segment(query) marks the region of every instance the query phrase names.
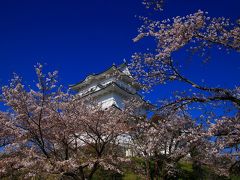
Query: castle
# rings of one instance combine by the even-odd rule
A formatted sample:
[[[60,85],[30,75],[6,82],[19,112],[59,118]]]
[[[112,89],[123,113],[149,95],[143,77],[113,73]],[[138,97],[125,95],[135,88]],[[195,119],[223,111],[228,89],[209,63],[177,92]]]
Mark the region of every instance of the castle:
[[[82,98],[90,96],[93,100],[99,104],[104,109],[108,108],[112,106],[122,109],[125,107],[125,102],[130,100],[134,98],[135,99],[144,105],[136,110],[136,113],[143,115],[145,115],[146,111],[149,107],[149,103],[146,103],[143,99],[137,92],[141,90],[141,86],[134,79],[131,75],[130,71],[125,63],[124,63],[119,66],[112,65],[112,67],[101,73],[87,76],[85,79],[78,83],[70,86],[71,89],[76,91]],[[123,138],[122,141],[126,156],[134,156],[134,151],[129,144],[129,138]]]
[[[101,73],[87,76],[84,80],[74,85],[69,86],[71,89],[77,91],[78,94],[83,97],[90,96],[100,105],[105,109],[111,106],[114,106],[120,109],[123,109],[126,101],[134,98],[140,101],[144,101],[142,97],[137,93],[142,88],[134,79],[131,75],[127,65],[124,63],[119,66],[112,65],[112,67]],[[144,113],[145,109],[141,109],[142,113]]]

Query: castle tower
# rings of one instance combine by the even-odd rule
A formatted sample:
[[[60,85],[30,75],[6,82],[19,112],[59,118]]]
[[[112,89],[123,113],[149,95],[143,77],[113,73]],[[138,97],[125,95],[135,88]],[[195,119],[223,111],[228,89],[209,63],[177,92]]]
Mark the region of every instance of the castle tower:
[[[139,99],[137,100],[142,101],[144,100],[142,98],[137,92],[141,89],[139,84],[132,77],[126,64],[125,63],[118,66],[112,65],[112,67],[101,73],[87,76],[85,79],[78,83],[70,86],[71,89],[77,91],[79,95],[83,97],[90,96],[100,105],[104,108],[107,108],[111,106],[115,106],[121,109],[124,108],[124,102],[133,98]]]

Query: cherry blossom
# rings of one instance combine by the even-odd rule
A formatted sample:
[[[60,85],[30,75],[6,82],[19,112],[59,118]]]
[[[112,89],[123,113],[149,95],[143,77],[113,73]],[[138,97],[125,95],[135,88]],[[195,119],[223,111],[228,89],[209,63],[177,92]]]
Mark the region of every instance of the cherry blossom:
[[[63,91],[61,86],[58,87],[56,77],[58,72],[44,74],[43,68],[40,64],[36,66],[37,82],[36,88],[31,88],[22,84],[21,78],[15,75],[9,86],[4,86],[3,89],[2,99],[5,105],[9,107],[9,113],[0,113],[1,130],[0,135],[1,145],[4,149],[4,153],[1,154],[0,169],[0,176],[2,177],[23,172],[25,173],[25,177],[30,177],[34,176],[56,174],[60,176],[84,179],[86,178],[91,179],[96,171],[100,167],[113,170],[120,173],[121,171],[118,167],[118,162],[122,161],[127,158],[123,157],[124,152],[115,150],[121,148],[119,137],[124,137],[128,129],[127,121],[131,107],[121,111],[115,107],[104,110],[99,106],[90,98],[84,99],[77,95],[73,95]]]

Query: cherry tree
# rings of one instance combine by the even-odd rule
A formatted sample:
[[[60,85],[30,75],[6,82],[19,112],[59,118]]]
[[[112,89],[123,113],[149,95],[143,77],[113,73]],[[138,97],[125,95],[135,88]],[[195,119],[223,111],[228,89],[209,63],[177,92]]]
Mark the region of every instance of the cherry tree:
[[[125,160],[120,150],[116,151],[117,147],[121,149],[121,145],[118,137],[126,135],[128,127],[126,121],[128,117],[129,109],[121,111],[114,107],[104,110],[88,97],[84,99],[77,95],[72,95],[68,92],[64,92],[61,86],[57,86],[57,72],[44,74],[41,64],[36,66],[37,82],[36,88],[25,87],[22,82],[20,77],[16,75],[9,86],[3,86],[2,99],[6,106],[9,107],[9,112],[0,114],[1,131],[0,134],[1,145],[4,149],[0,159],[0,177],[8,176],[12,177],[18,173],[23,174],[27,177],[38,176],[56,175],[64,177],[70,177],[74,179],[91,179],[96,171],[101,167],[107,170],[112,170],[118,172],[122,172],[117,163]]]
[[[15,137],[14,130],[14,129],[11,123],[9,123],[9,118],[7,114],[3,112],[0,112],[0,147],[3,147],[11,143]]]
[[[203,128],[192,121],[188,116],[176,112],[169,114],[157,114],[152,117],[148,120],[143,118],[136,118],[135,123],[132,127],[130,133],[133,148],[135,151],[136,156],[140,156],[145,160],[146,172],[146,178],[151,180],[150,166],[150,162],[154,160],[154,174],[155,178],[161,177],[165,179],[172,177],[176,177],[178,173],[177,163],[181,160],[185,158],[190,158],[191,154],[194,149],[198,148],[199,144],[204,144],[207,135]]]
[[[154,38],[157,42],[157,46],[155,52],[145,53],[137,53],[133,55],[133,60],[132,65],[135,71],[136,77],[148,87],[157,84],[173,81],[180,81],[188,84],[192,87],[209,94],[208,96],[203,93],[196,94],[196,93],[191,96],[181,97],[169,104],[172,105],[184,105],[196,102],[226,101],[230,101],[239,108],[240,104],[239,93],[239,86],[233,89],[229,89],[210,87],[194,82],[181,73],[172,56],[173,53],[178,51],[182,48],[191,45],[188,49],[195,53],[201,51],[202,56],[206,55],[205,50],[215,45],[220,48],[224,48],[228,51],[240,51],[240,29],[238,23],[232,24],[229,19],[221,18],[210,18],[204,12],[199,10],[198,12],[184,17],[175,17],[172,21],[168,19],[161,21],[152,21],[147,18],[144,18],[144,25],[139,30],[139,35],[133,40],[136,42],[147,36]]]
[[[157,110],[161,112],[170,111],[195,109],[202,105],[209,107],[215,107],[225,104],[233,109],[232,114],[217,118],[206,113],[207,121],[204,125],[209,130],[208,135],[210,139],[205,148],[200,150],[203,152],[208,149],[207,157],[203,163],[220,162],[221,157],[228,159],[230,169],[234,166],[239,166],[239,136],[238,132],[240,100],[240,89],[238,84],[231,88],[212,87],[202,82],[194,82],[191,78],[184,75],[182,66],[187,59],[181,61],[174,55],[184,50],[189,55],[198,55],[205,62],[210,60],[209,50],[213,48],[228,53],[238,53],[240,50],[240,28],[239,20],[233,21],[224,17],[210,17],[207,12],[200,10],[196,12],[182,17],[178,16],[171,19],[157,20],[152,20],[147,17],[141,17],[143,24],[139,29],[139,34],[132,41],[137,42],[147,37],[155,40],[156,44],[155,48],[146,52],[134,54],[130,66],[135,77],[138,81],[142,83],[143,87],[147,90],[151,88],[155,85],[164,84],[172,82],[179,82],[183,83],[189,87],[187,91],[174,93],[174,98],[162,102],[160,106]],[[162,9],[163,1],[153,0],[143,1],[147,8],[153,7],[154,10]],[[222,164],[215,169],[223,172]],[[203,120],[204,114],[199,118]],[[224,172],[229,170],[226,166]],[[229,173],[223,173],[226,175]]]
[[[219,120],[216,121],[216,123],[212,123],[209,129],[209,136],[211,136],[215,137],[214,141],[215,145],[215,152],[216,156],[222,155],[226,159],[229,161],[225,162],[223,167],[219,170],[219,166],[214,165],[216,166],[215,167],[218,171],[218,172],[222,173],[222,172],[228,175],[228,173],[239,174],[240,174],[239,168],[240,166],[240,160],[239,162],[240,154],[240,138],[239,140],[240,134],[240,117],[238,113],[236,116],[232,117],[223,117]],[[220,166],[221,168],[221,163]]]

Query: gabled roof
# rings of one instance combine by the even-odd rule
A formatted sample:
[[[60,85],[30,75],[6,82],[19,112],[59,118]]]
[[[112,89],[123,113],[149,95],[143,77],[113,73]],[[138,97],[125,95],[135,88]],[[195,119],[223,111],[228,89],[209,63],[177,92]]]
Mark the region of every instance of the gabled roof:
[[[70,88],[74,90],[79,90],[79,89],[84,87],[90,84],[95,80],[103,78],[103,79],[107,77],[105,76],[110,76],[115,74],[113,73],[117,73],[123,78],[131,83],[131,85],[137,89],[140,89],[140,85],[136,82],[130,74],[125,73],[122,71],[121,70],[122,68],[127,67],[126,63],[124,63],[119,66],[118,67],[114,65],[105,71],[97,74],[87,76],[85,79],[73,85],[70,85]]]

